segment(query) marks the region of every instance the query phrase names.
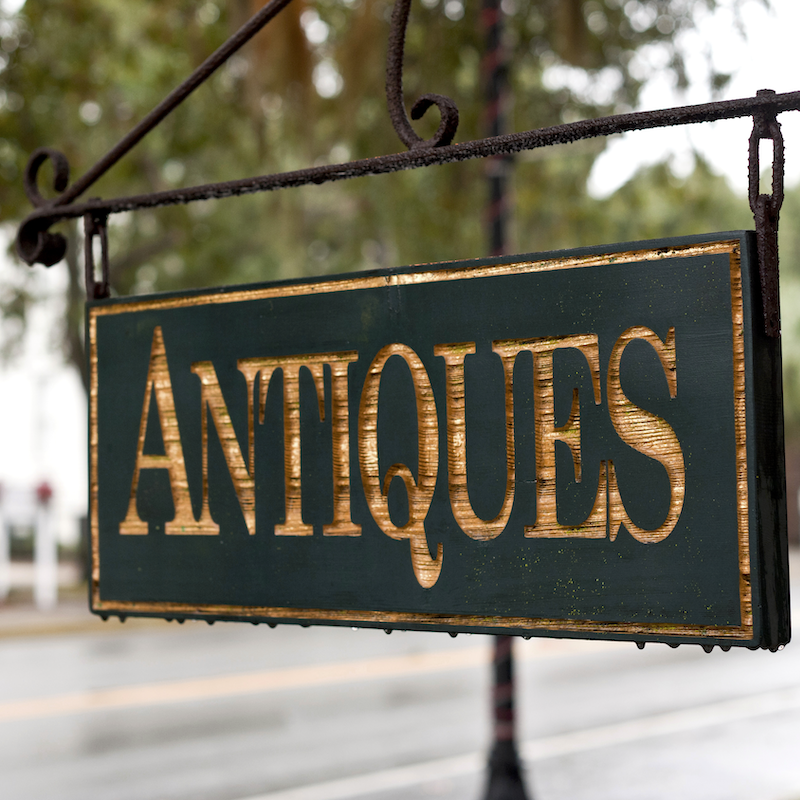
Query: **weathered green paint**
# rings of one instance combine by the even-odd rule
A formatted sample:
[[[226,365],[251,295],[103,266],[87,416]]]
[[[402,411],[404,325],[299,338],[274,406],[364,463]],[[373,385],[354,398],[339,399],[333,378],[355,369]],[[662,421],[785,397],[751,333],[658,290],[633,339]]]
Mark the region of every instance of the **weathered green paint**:
[[[320,623],[776,647],[789,639],[780,359],[780,342],[764,337],[752,234],[727,234],[350,275],[325,281],[268,285],[94,302],[87,309],[92,390],[91,522],[93,545],[92,607],[98,613]],[[474,342],[476,352],[465,359],[467,484],[474,513],[486,521],[499,513],[506,488],[504,371],[492,342],[589,334],[598,337],[600,402],[596,403],[588,359],[576,348],[558,350],[553,363],[556,426],[567,424],[575,387],[579,396],[582,479],[576,483],[568,446],[555,443],[558,523],[580,527],[593,507],[603,461],[613,460],[625,509],[637,526],[654,530],[666,519],[671,493],[665,466],[622,442],[609,417],[607,386],[609,358],[619,337],[633,325],[651,329],[663,343],[674,327],[677,391],[673,399],[655,349],[640,338],[626,347],[619,380],[628,400],[664,420],[678,438],[685,466],[685,499],[676,526],[663,540],[646,544],[622,529],[615,538],[528,538],[523,531],[537,520],[533,355],[519,353],[513,371],[516,489],[509,521],[497,536],[481,542],[466,535],[455,521],[449,500],[445,364],[435,345]],[[131,493],[155,328],[163,337],[194,517],[200,517],[202,476],[200,380],[191,365],[212,362],[244,462],[248,463],[248,402],[239,360],[356,351],[348,372],[351,517],[361,535],[323,536],[334,515],[330,366],[324,367],[324,422],[308,369],[299,372],[303,523],[313,526],[313,536],[276,536],[274,526],[285,522],[283,373],[275,372],[266,395],[263,423],[254,418],[255,532],[250,534],[209,412],[208,417],[208,499],[219,535],[165,535],[165,524],[175,515],[168,472],[142,465],[136,497],[147,535],[121,535]],[[399,343],[416,352],[431,383],[438,424],[438,473],[424,529],[431,559],[442,545],[441,572],[427,589],[414,574],[409,541],[387,536],[369,510],[359,460],[359,405],[369,366],[382,347]],[[405,464],[419,484],[417,406],[409,368],[401,356],[390,357],[382,373],[377,421],[380,480],[393,464]],[[730,252],[696,252],[710,242],[734,242],[741,253],[742,375],[739,411],[745,444],[737,450],[735,319]],[[165,453],[155,396],[150,401],[143,454]],[[410,512],[402,480],[392,480],[388,497],[392,523],[401,527]],[[748,568],[753,625],[742,618]],[[486,265],[520,265],[489,275]],[[737,464],[746,471],[745,492],[737,481]]]

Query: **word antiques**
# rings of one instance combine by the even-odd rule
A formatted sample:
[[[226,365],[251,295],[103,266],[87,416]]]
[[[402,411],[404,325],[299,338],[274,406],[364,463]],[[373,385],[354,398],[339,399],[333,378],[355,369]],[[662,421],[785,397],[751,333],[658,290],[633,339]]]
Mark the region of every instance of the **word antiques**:
[[[289,619],[404,627],[593,634],[680,636],[747,643],[760,638],[760,588],[750,574],[776,536],[760,502],[770,482],[760,431],[775,431],[772,379],[755,380],[754,363],[766,371],[779,369],[778,341],[764,335],[749,234],[714,237],[374,272],[336,278],[89,303],[87,325],[91,383],[90,433],[93,606],[97,611],[223,618]]]

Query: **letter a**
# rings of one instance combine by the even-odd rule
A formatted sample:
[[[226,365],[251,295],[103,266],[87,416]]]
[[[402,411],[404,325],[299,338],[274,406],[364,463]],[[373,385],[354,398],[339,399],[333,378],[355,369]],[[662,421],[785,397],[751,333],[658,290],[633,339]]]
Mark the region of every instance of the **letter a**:
[[[137,451],[128,510],[125,519],[120,523],[119,532],[124,535],[143,535],[148,533],[148,523],[138,516],[136,494],[141,469],[164,469],[168,471],[175,513],[173,520],[165,523],[165,534],[179,534],[212,535],[219,533],[219,526],[215,524],[208,514],[203,514],[198,522],[194,519],[180,435],[162,330],[158,325],[154,332],[139,433]],[[147,455],[143,452],[149,412],[153,389],[155,394],[165,455]]]

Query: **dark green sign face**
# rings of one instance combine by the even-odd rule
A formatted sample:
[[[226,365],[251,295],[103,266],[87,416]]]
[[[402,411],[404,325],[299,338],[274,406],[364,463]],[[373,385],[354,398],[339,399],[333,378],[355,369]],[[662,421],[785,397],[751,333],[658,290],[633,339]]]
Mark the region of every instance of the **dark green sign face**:
[[[91,303],[87,323],[91,381],[90,423],[92,606],[97,613],[336,624],[776,647],[788,638],[779,340],[764,337],[751,234],[724,235],[367,273],[303,283],[287,283]]]

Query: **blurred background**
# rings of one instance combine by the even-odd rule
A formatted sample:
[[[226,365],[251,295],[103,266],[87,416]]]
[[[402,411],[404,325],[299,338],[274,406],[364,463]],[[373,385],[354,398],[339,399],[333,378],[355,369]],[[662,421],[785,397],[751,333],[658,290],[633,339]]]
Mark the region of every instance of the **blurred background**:
[[[64,264],[29,269],[12,252],[16,225],[32,209],[21,186],[24,167],[33,149],[49,145],[65,152],[75,179],[92,164],[263,4],[257,0],[0,0],[0,515],[11,568],[0,573],[0,788],[3,797],[272,797],[293,800],[345,797],[480,796],[480,751],[488,742],[488,675],[481,640],[412,634],[381,637],[374,632],[213,629],[139,621],[123,629],[88,618],[85,608],[86,412],[81,230],[69,222],[59,227],[72,243]],[[523,703],[527,758],[547,761],[532,772],[537,797],[800,797],[800,774],[788,749],[798,732],[793,654],[712,654],[590,643],[540,642],[521,645],[523,678],[532,688]],[[384,76],[390,0],[296,0],[90,191],[92,195],[121,196],[402,151],[385,107]],[[110,221],[111,285],[117,295],[328,274],[478,256],[486,251],[486,164],[477,161],[336,184],[113,216]],[[607,114],[755,95],[756,90],[800,91],[795,61],[800,8],[796,0],[502,0],[508,68],[507,128],[523,130]],[[526,252],[754,227],[746,196],[749,121],[728,122],[636,133],[521,154],[514,159],[509,198],[509,252]],[[462,116],[456,142],[486,135],[484,38],[479,3],[465,0],[422,0],[413,3],[406,45],[405,98],[436,91],[454,98]],[[786,196],[780,226],[789,532],[795,547],[800,539],[800,113],[779,116],[786,143]],[[387,682],[357,686],[322,669],[347,657],[362,661],[395,657]],[[33,533],[46,524],[54,555],[47,583],[33,568]],[[281,669],[320,664],[298,695],[280,693]],[[674,709],[717,703],[706,717],[667,718]],[[124,693],[172,680],[164,696]],[[378,775],[371,784],[333,784],[361,773]],[[428,137],[439,121],[433,111],[416,128]],[[392,769],[431,762],[430,771],[391,774]],[[755,693],[764,700],[748,710],[734,699]],[[589,740],[552,738],[587,728]],[[333,719],[361,733],[348,740]],[[338,706],[324,688],[339,681]],[[440,709],[443,729],[431,723],[431,707]],[[288,786],[323,785],[294,796]],[[641,717],[644,728],[612,728]],[[659,750],[664,735],[681,751]],[[222,745],[209,732],[218,729],[231,737]],[[281,754],[261,764],[264,746]]]

